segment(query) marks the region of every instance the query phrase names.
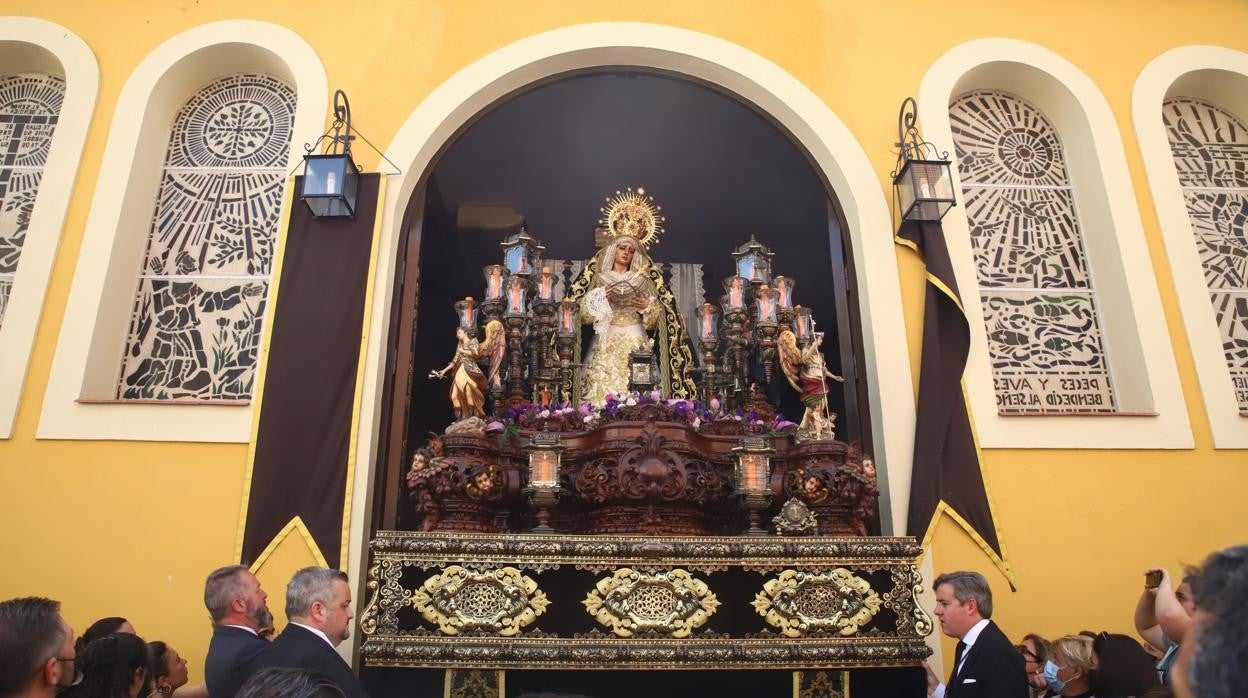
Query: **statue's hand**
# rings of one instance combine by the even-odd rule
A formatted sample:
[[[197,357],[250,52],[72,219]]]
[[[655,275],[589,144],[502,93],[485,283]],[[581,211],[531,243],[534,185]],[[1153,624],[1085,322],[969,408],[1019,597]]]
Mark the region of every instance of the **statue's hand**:
[[[429,373],[428,378],[431,379],[440,379],[445,376],[445,372],[443,371],[434,370]]]

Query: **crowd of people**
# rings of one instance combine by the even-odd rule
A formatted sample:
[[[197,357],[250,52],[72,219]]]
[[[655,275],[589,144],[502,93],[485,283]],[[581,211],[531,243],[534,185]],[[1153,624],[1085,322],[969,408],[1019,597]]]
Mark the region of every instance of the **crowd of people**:
[[[37,596],[0,601],[0,698],[175,698],[369,698],[367,691],[335,648],[349,637],[354,616],[348,577],[341,571],[318,567],[300,569],[287,584],[285,610],[290,623],[276,638],[265,591],[247,567],[235,564],[213,571],[205,581],[204,602],[214,627],[204,667],[205,683],[188,687],[187,662],[171,645],[160,641],[145,642],[126,618],[109,616],[94,623],[76,640],[56,601]],[[935,614],[944,633],[959,640],[948,679],[943,682],[925,662],[929,697],[1063,698],[1230,698],[1248,693],[1248,551],[1248,544],[1213,553],[1200,568],[1189,570],[1176,589],[1166,569],[1149,569],[1133,618],[1139,639],[1119,634],[1085,631],[1050,640],[1028,633],[1015,645],[992,620],[993,603],[988,581],[978,572],[951,572],[934,580]]]
[[[354,616],[348,577],[341,571],[318,567],[299,569],[287,586],[285,611],[290,622],[280,634],[273,636],[273,617],[258,579],[245,566],[233,565],[214,570],[205,581],[204,602],[213,624],[213,633],[204,665],[205,683],[188,686],[187,661],[167,642],[142,640],[133,624],[121,616],[98,619],[77,638],[61,614],[59,602],[37,596],[0,601],[0,698],[341,698],[368,698],[368,693],[335,648],[349,637]]]
[[[958,639],[953,665],[945,682],[926,663],[928,698],[963,698],[969,696],[1013,698],[1225,698],[1248,697],[1248,563],[1248,544],[1212,553],[1199,568],[1190,569],[1176,588],[1167,570],[1155,567],[1144,572],[1144,583],[1133,617],[1139,639],[1126,635],[1086,630],[1048,640],[1036,634],[1025,634],[1018,644],[1012,644],[992,620],[992,595],[987,580],[978,572],[954,572],[938,576],[933,585],[937,601],[934,612],[945,634]]]

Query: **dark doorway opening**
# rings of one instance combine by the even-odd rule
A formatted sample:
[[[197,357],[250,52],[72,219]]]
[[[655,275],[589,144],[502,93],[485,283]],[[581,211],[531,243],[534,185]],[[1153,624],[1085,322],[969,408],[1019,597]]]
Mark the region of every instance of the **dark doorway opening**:
[[[803,149],[768,117],[734,95],[683,77],[632,68],[577,73],[550,80],[505,98],[483,112],[446,145],[409,204],[401,242],[386,400],[391,413],[383,422],[373,530],[413,527],[402,501],[402,476],[411,452],[453,420],[445,383],[427,380],[428,371],[445,365],[455,348],[453,301],[483,294],[482,266],[500,262],[503,233],[459,229],[455,223],[460,206],[508,205],[525,216],[528,232],[546,245],[546,258],[582,260],[595,253],[594,230],[605,198],[624,188],[643,186],[662,207],[667,231],[650,253],[657,263],[700,263],[705,300],[718,303],[724,278],[734,273],[730,252],[752,235],[775,252],[774,272],[797,279],[793,302],[812,308],[819,330],[827,332],[824,348],[829,369],[846,377],[844,387],[830,386],[829,408],[838,414],[837,437],[871,451],[865,381],[857,377],[855,355],[862,353],[852,263],[839,203]],[[775,392],[781,410],[796,422],[803,408],[787,384]]]

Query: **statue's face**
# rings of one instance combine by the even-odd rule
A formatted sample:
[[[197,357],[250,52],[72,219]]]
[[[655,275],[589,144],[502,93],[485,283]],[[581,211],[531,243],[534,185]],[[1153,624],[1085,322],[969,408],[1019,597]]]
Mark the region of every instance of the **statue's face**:
[[[631,242],[625,241],[620,244],[616,247],[615,258],[615,264],[618,266],[630,267],[636,250]]]

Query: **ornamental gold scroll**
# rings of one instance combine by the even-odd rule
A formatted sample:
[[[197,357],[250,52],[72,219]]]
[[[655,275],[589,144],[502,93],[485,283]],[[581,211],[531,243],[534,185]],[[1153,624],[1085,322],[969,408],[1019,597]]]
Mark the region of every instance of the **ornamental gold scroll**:
[[[752,605],[767,622],[788,637],[797,637],[824,632],[836,633],[845,636],[853,635],[876,615],[883,601],[867,581],[841,567],[831,571],[816,574],[787,569],[776,578],[765,583],[762,591],[757,593]]]
[[[621,567],[610,577],[599,580],[595,588],[582,603],[590,614],[600,623],[608,627],[619,637],[630,637],[638,633],[655,633],[683,639],[707,621],[721,603],[705,583],[681,569],[653,574],[648,574]]]
[[[466,631],[484,630],[505,637],[515,636],[544,612],[550,601],[534,580],[510,566],[480,574],[455,565],[428,579],[413,594],[412,603],[426,621],[436,624],[441,632],[451,636]]]

